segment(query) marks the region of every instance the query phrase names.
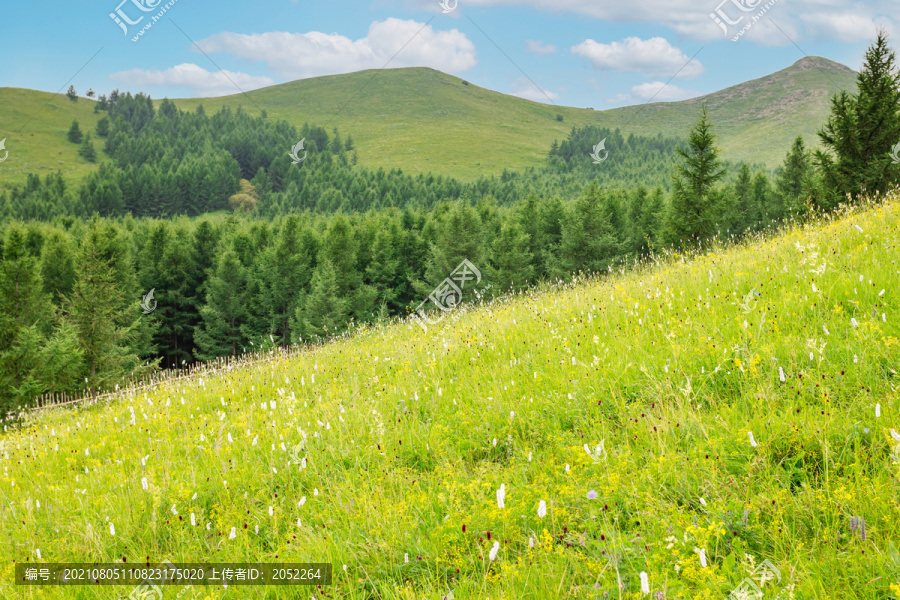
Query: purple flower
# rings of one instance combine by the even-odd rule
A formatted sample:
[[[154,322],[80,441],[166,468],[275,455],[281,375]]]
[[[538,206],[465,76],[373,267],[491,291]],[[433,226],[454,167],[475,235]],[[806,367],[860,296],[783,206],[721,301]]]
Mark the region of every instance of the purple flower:
[[[592,490],[587,493],[587,498],[591,500],[597,499],[598,495],[597,491]]]

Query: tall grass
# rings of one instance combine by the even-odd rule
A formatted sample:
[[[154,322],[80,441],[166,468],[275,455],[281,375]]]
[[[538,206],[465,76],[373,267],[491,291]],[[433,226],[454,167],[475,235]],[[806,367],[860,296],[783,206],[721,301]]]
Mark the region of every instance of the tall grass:
[[[897,263],[900,207],[895,197],[731,249],[652,259],[634,269],[491,302],[425,332],[412,323],[370,327],[307,353],[225,373],[166,383],[98,406],[37,411],[22,428],[0,437],[0,545],[6,558],[0,586],[3,598],[121,598],[129,588],[17,587],[12,584],[13,562],[332,562],[335,584],[322,590],[278,587],[192,588],[182,598],[564,598],[643,598],[639,574],[646,572],[651,598],[724,598],[767,559],[781,575],[763,586],[764,598],[900,598],[900,449],[890,430],[900,428],[898,377],[900,267]],[[865,518],[866,536],[851,526],[851,517]],[[179,588],[165,588],[164,598],[176,598]]]

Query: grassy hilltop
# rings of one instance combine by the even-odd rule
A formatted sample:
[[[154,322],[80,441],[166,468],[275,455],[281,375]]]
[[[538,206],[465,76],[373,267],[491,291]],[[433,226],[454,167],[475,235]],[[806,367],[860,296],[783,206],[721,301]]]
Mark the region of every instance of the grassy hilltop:
[[[624,135],[683,137],[695,120],[701,102],[707,100],[725,160],[765,164],[772,169],[780,165],[795,136],[802,134],[810,146],[818,145],[816,133],[828,114],[830,96],[841,90],[856,90],[855,73],[847,67],[823,58],[805,58],[779,72],[692,100],[639,105],[607,110],[593,110],[538,103],[488,90],[430,68],[389,69],[303,79],[228,97],[174,100],[177,107],[191,111],[201,104],[209,115],[225,106],[242,107],[256,115],[263,108],[271,119],[283,119],[298,127],[307,122],[352,135],[358,150],[359,164],[374,168],[399,168],[412,175],[427,173],[450,175],[465,181],[543,165],[552,142],[564,140],[573,127],[592,125],[622,130]],[[73,104],[64,95],[0,87],[0,136],[6,136],[9,159],[0,166],[0,186],[24,183],[28,172],[44,175],[59,170],[73,183],[97,168],[77,155],[78,146],[65,140],[71,121],[77,118],[83,131],[94,131],[100,116],[92,113],[94,102],[83,97]],[[102,139],[94,138],[97,149],[102,149]]]
[[[767,559],[781,575],[764,586],[765,598],[900,598],[900,448],[889,432],[900,427],[898,383],[900,205],[895,197],[885,204],[726,251],[647,264],[641,270],[493,303],[423,332],[417,325],[397,324],[371,329],[294,358],[174,384],[92,408],[52,410],[36,416],[27,429],[1,437],[0,538],[7,567],[0,580],[2,598],[118,598],[131,592],[122,588],[16,588],[10,562],[95,561],[157,564],[162,561],[333,562],[334,586],[309,592],[317,598],[502,598],[642,598],[639,574],[646,571],[652,598],[724,598]],[[181,598],[306,598],[307,589],[244,587],[239,590],[191,589]],[[865,519],[865,530],[851,528],[852,516]]]

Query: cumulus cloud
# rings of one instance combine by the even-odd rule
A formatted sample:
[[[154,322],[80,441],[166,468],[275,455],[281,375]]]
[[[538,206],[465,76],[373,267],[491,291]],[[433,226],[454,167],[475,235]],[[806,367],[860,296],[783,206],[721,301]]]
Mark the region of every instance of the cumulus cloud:
[[[851,43],[872,38],[880,25],[886,26],[888,30],[893,29],[888,22],[881,20],[878,24],[873,17],[853,12],[836,13],[811,13],[803,15],[803,20],[808,30],[819,39],[841,41],[839,42]]]
[[[263,76],[254,76],[238,72],[227,71],[211,72],[191,63],[187,63],[163,70],[138,68],[114,73],[109,78],[134,87],[145,89],[152,86],[187,88],[194,97],[207,97],[229,95],[269,86],[275,83],[271,78]]]
[[[595,69],[602,70],[643,73],[648,76],[672,76],[678,73],[677,77],[681,79],[692,79],[703,73],[704,68],[698,61],[692,60],[680,50],[671,45],[666,39],[659,37],[642,40],[637,37],[629,37],[622,41],[605,44],[589,39],[571,48],[572,53],[587,58]]]
[[[556,100],[561,96],[544,88],[540,88],[523,76],[512,83],[510,95],[537,102],[549,103]]]
[[[531,40],[527,40],[527,47],[529,52],[541,55],[549,55],[557,52],[557,47],[554,45],[548,45],[541,41]]]
[[[450,73],[463,72],[476,65],[475,47],[465,34],[457,30],[441,31],[415,21],[391,18],[371,24],[366,37],[354,40],[338,34],[273,32],[257,34],[219,33],[197,42],[205,53],[224,52],[245,60],[264,62],[279,76],[290,79],[345,73],[368,69],[382,68],[390,61],[391,68],[424,66]]]
[[[693,0],[631,0],[627,2],[618,2],[591,0],[466,0],[466,6],[517,6],[536,9],[553,14],[578,14],[613,23],[650,23],[661,24],[680,34],[695,40],[710,41],[724,39],[723,32],[709,16],[720,7],[734,21],[741,15],[754,15],[766,4],[766,0],[712,0],[700,2]],[[842,41],[863,42],[872,38],[874,30],[868,29],[863,21],[867,19],[875,23],[896,24],[896,0],[870,0],[849,2],[845,0],[778,0],[766,13],[790,36],[789,28],[801,33],[823,31],[822,21],[830,21],[841,29]],[[764,45],[789,45],[791,41],[779,32],[779,36],[755,34],[751,37],[749,31],[745,38]],[[857,25],[841,21],[842,15],[853,15]],[[738,5],[756,11],[742,12]]]
[[[623,104],[654,101],[659,102],[682,100],[699,96],[699,92],[683,89],[671,84],[666,85],[665,83],[657,81],[637,85],[633,87],[630,94],[620,94],[609,100],[609,103],[619,104]]]

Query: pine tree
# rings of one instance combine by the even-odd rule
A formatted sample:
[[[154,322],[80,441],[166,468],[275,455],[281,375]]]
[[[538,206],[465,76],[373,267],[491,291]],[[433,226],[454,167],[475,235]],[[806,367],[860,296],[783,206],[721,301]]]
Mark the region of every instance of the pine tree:
[[[78,123],[76,119],[72,124],[68,132],[67,136],[68,140],[72,143],[78,144],[82,142],[83,136]]]
[[[44,290],[57,305],[61,304],[62,298],[70,293],[74,286],[76,276],[73,251],[67,234],[59,231],[53,231],[48,238],[42,250],[41,268]]]
[[[802,214],[805,210],[805,199],[803,195],[804,181],[810,177],[812,157],[805,147],[802,136],[798,136],[795,140],[790,151],[786,155],[783,165],[776,180],[777,199],[782,211],[773,213],[772,217],[776,219],[782,219],[791,214]]]
[[[729,206],[726,212],[727,227],[734,233],[742,233],[755,224],[758,210],[753,201],[752,190],[752,177],[750,168],[747,164],[742,162],[729,199]]]
[[[346,325],[347,315],[347,300],[341,297],[334,268],[328,260],[323,260],[316,268],[312,277],[311,288],[303,306],[296,309],[293,327],[295,342],[305,338],[322,338],[340,333]]]
[[[705,240],[714,233],[722,197],[720,190],[716,189],[715,184],[724,176],[725,170],[721,165],[706,105],[701,108],[700,119],[690,132],[688,149],[679,148],[678,152],[682,159],[682,163],[678,165],[673,184],[672,202],[667,221],[667,241],[678,246]]]
[[[124,272],[129,267],[121,258],[121,240],[113,228],[94,219],[83,239],[76,268],[78,275],[71,294],[64,303],[68,320],[73,326],[84,354],[84,375],[89,379],[88,384],[100,388],[119,380],[121,375],[129,371],[134,371],[138,374],[156,366],[141,366],[142,349],[137,347],[133,335],[135,323],[128,313],[129,303],[125,294],[132,289]]]
[[[70,85],[68,89],[66,94],[70,101],[77,102],[78,98],[77,92],[73,85]]]
[[[531,262],[532,256],[529,250],[530,241],[528,236],[517,222],[510,219],[502,224],[499,234],[494,240],[491,247],[492,262],[491,277],[492,290],[495,295],[518,291],[527,288],[534,276],[534,268]]]
[[[609,199],[602,196],[596,182],[592,182],[583,195],[575,201],[563,225],[560,253],[560,265],[567,273],[582,272],[604,272],[622,252],[613,223],[614,217]]]
[[[84,138],[79,150],[79,155],[87,161],[92,163],[96,162],[97,155],[89,133],[83,137]]]
[[[450,276],[463,260],[467,259],[479,270],[485,266],[484,255],[484,246],[480,219],[476,210],[464,199],[453,204],[444,215],[434,218],[431,224],[432,230],[423,236],[429,243],[429,249],[424,280],[415,282],[415,289],[424,298],[433,291],[435,286]]]
[[[897,70],[895,52],[888,47],[887,33],[881,29],[875,42],[867,51],[863,68],[857,76],[857,93],[852,94],[845,91],[832,97],[831,115],[823,128],[818,132],[823,148],[816,151],[815,160],[821,170],[825,196],[823,208],[831,208],[848,196],[855,200],[862,193],[881,193],[900,180],[900,165],[893,164],[890,155],[893,146],[900,141],[900,75]]]
[[[194,338],[197,348],[194,353],[199,360],[210,360],[222,356],[236,356],[246,345],[246,338],[240,330],[246,316],[247,280],[246,270],[234,249],[228,249],[219,259],[214,273],[206,283],[205,303],[199,310],[202,321],[195,329]]]

